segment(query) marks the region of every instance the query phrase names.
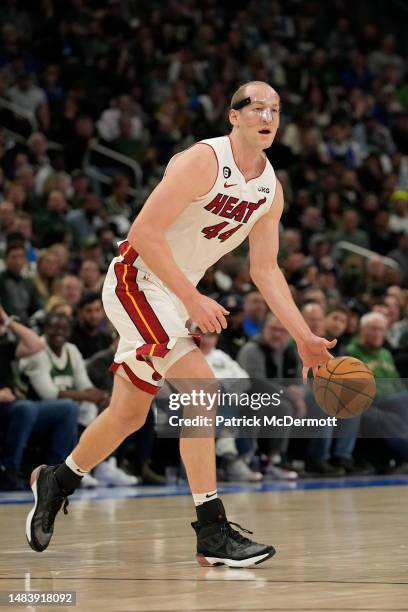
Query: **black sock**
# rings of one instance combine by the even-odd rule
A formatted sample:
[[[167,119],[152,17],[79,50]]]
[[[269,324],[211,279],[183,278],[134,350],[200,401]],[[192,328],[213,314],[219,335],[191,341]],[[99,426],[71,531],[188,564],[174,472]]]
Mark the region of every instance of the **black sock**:
[[[57,481],[64,493],[70,494],[74,492],[76,488],[80,485],[83,477],[79,476],[72,471],[64,462],[58,466],[54,472]]]
[[[210,500],[196,507],[197,519],[200,524],[219,522],[223,523],[227,521],[225,510],[222,502],[220,498],[215,498],[217,499]]]

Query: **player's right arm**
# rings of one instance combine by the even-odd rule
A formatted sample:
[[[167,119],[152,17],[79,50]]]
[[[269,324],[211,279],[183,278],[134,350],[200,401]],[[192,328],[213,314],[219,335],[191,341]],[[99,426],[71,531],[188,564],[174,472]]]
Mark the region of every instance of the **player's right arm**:
[[[175,158],[161,181],[150,195],[131,227],[128,236],[128,241],[152,271],[184,304],[192,320],[198,325],[202,332],[215,331],[219,332],[227,326],[225,315],[229,313],[213,300],[200,293],[177,265],[165,236],[166,230],[188,206],[193,200],[209,192],[214,184],[217,176],[218,164],[213,150],[206,144],[197,144]]]

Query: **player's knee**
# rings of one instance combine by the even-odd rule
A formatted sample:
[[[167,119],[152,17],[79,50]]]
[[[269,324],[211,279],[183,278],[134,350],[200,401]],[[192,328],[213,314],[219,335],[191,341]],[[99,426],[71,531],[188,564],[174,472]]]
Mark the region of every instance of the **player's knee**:
[[[111,415],[115,422],[115,426],[123,432],[129,434],[136,431],[142,427],[145,423],[148,411],[133,407],[115,407],[111,405],[106,410]]]

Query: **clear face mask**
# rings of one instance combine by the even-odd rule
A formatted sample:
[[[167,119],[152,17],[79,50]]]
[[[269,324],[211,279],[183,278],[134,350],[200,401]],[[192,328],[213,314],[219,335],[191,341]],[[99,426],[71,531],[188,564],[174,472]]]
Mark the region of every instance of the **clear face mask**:
[[[248,110],[251,115],[260,119],[265,122],[272,122],[276,120],[279,116],[280,109],[269,106],[264,106],[267,104],[271,104],[271,100],[263,99],[252,99],[248,97],[241,100],[232,106],[232,110],[241,110],[247,106],[252,106]]]
[[[267,122],[272,122],[278,118],[279,114],[279,110],[268,107],[256,107],[256,105],[253,109],[249,109],[249,112],[257,117],[259,117],[262,121]]]

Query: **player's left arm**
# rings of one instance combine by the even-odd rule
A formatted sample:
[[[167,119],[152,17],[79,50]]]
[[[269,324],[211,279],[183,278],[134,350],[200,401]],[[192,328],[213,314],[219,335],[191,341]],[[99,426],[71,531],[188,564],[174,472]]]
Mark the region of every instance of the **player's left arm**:
[[[298,350],[303,362],[303,380],[306,380],[308,370],[328,361],[332,357],[327,349],[333,348],[337,341],[330,342],[313,334],[303,318],[293,299],[286,280],[278,265],[279,237],[279,224],[283,209],[284,198],[281,183],[277,181],[274,199],[270,210],[257,221],[249,234],[250,254],[250,273],[253,281],[261,293],[270,308],[296,341]]]

